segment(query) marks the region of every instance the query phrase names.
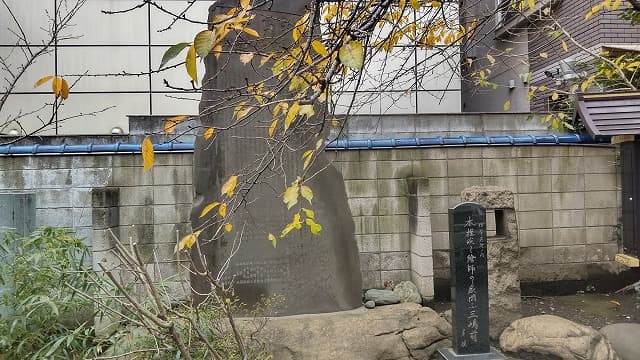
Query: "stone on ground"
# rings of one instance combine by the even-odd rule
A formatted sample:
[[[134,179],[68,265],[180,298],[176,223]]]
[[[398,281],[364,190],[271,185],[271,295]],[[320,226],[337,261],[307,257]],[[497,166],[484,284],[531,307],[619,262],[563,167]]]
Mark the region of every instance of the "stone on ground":
[[[258,335],[258,340],[264,342],[274,359],[283,360],[325,360],[343,359],[356,360],[399,360],[428,359],[439,348],[450,347],[451,326],[432,309],[411,303],[379,307],[370,310],[360,309],[342,312],[281,317],[269,319]]]
[[[391,290],[370,289],[365,292],[365,301],[374,301],[376,305],[385,305],[396,304],[400,302],[400,296]]]
[[[640,359],[640,324],[634,323],[619,323],[606,326],[599,330],[609,341],[621,360],[636,360]]]
[[[555,356],[565,360],[621,360],[618,356],[607,339],[600,333],[594,329],[554,315],[539,315],[516,320],[504,330],[500,337],[500,346],[504,351],[514,353],[529,353]]]
[[[366,301],[364,305],[366,309],[371,309],[375,308],[376,305],[374,301],[370,300],[368,301]]]
[[[422,302],[422,297],[416,285],[410,281],[403,281],[396,285],[392,291],[400,297],[400,302],[411,302],[419,304],[423,303]]]

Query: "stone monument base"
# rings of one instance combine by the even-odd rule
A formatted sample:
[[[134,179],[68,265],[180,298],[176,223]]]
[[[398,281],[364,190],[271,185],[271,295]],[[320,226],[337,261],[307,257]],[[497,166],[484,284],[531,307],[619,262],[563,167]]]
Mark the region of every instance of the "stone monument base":
[[[447,348],[443,349],[439,349],[438,352],[442,359],[447,360],[506,360],[507,358],[497,350],[493,348],[491,348],[489,353],[471,354],[456,354],[452,348]]]

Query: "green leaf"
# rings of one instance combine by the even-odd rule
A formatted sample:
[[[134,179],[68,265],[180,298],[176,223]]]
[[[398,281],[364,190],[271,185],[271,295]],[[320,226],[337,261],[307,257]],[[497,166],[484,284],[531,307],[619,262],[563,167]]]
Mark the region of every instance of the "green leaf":
[[[214,31],[208,30],[203,30],[196,35],[194,39],[194,44],[197,55],[201,58],[205,58],[215,45],[216,40],[216,36]]]
[[[295,205],[298,201],[299,190],[299,186],[296,182],[289,187],[285,190],[283,197],[283,202],[287,205],[287,209],[289,209]]]
[[[176,57],[182,50],[190,45],[189,43],[184,42],[173,45],[164,53],[159,68],[163,68],[166,63]]]
[[[276,236],[271,233],[269,233],[268,236],[268,238],[271,242],[273,247],[276,248],[277,244],[277,240]]]
[[[315,214],[313,210],[308,209],[304,208],[302,208],[307,218],[313,219],[315,218]]]
[[[364,50],[363,46],[361,42],[357,40],[352,40],[342,46],[339,50],[339,58],[342,64],[352,69],[357,70],[361,69],[363,65],[364,59]]]

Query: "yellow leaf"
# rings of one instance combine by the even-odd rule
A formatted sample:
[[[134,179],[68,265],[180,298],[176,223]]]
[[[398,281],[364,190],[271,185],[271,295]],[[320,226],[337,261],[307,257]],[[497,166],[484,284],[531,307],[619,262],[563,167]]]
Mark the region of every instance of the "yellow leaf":
[[[221,203],[218,209],[218,214],[222,217],[224,218],[226,216],[227,212],[227,204],[225,203]]]
[[[186,249],[184,248],[189,249],[194,245],[197,240],[200,233],[201,233],[201,229],[190,234],[185,236],[179,241],[174,250],[174,254],[181,250]]]
[[[586,14],[585,19],[588,19],[598,12],[602,9],[603,5],[601,2],[600,4],[599,4],[595,6]]]
[[[144,170],[151,170],[154,164],[154,152],[153,145],[149,137],[145,137],[142,143],[141,150],[142,153]]]
[[[294,102],[290,107],[287,113],[285,120],[285,130],[287,130],[297,115],[300,110],[300,106],[298,102]]]
[[[507,100],[503,105],[503,109],[504,111],[508,111],[510,109],[511,105],[510,100]]]
[[[62,85],[60,93],[60,97],[64,100],[65,100],[68,98],[69,94],[69,87],[67,81],[64,79],[62,79]]]
[[[323,43],[318,40],[313,40],[311,43],[311,45],[315,52],[324,57],[328,55],[328,52],[326,48]]]
[[[494,64],[495,62],[495,58],[489,54],[486,55],[488,60],[489,60],[490,64]]]
[[[415,10],[417,10],[420,6],[419,0],[409,0],[410,4],[411,7]]]
[[[615,300],[610,300],[609,303],[610,303],[617,306],[621,306],[621,303]]]
[[[441,7],[442,3],[439,1],[435,0],[431,2],[431,6],[435,8],[437,8]]]
[[[406,0],[399,0],[398,5],[400,9],[404,9],[406,5]]]
[[[312,219],[316,218],[315,217],[315,212],[309,209],[303,208],[302,209],[304,212],[306,217]]]
[[[565,41],[563,40],[561,40],[562,47],[565,52],[569,51],[568,50],[568,47]]]
[[[316,142],[315,149],[317,150],[321,148],[324,143],[324,139],[320,138],[322,139],[320,139]]]
[[[554,101],[558,100],[559,95],[558,94],[558,93],[554,91],[551,96],[551,99]]]
[[[221,192],[222,195],[226,194],[229,197],[233,196],[234,191],[237,185],[237,178],[239,178],[235,175],[231,176],[230,176],[228,180],[224,183],[222,187]]]
[[[301,186],[300,188],[300,192],[303,198],[304,198],[310,203],[311,203],[314,195],[310,187],[306,186]]]
[[[233,228],[232,224],[230,223],[226,223],[224,226],[225,231],[227,232],[231,232]]]
[[[612,6],[612,10],[617,10],[620,5],[621,5],[622,1],[623,0],[615,0],[615,1]]]
[[[241,54],[239,57],[241,63],[246,65],[247,64],[251,61],[254,56],[254,53],[243,53],[245,54]]]
[[[56,98],[61,96],[60,95],[62,90],[62,78],[58,77],[54,77],[52,83],[52,91]]]
[[[287,205],[287,209],[289,209],[294,206],[298,202],[299,190],[299,186],[296,182],[286,189],[283,195],[283,202]]]
[[[270,137],[272,137],[277,125],[278,121],[276,118],[275,120],[273,120],[269,128],[268,132]]]
[[[296,21],[292,33],[292,37],[294,41],[298,41],[302,34],[305,32],[306,28],[306,24],[309,18],[310,13],[306,13],[306,14]]]
[[[545,91],[547,88],[547,86],[543,85],[542,85],[537,89],[540,91]]]
[[[528,5],[531,10],[533,10],[535,6],[535,0],[528,0]]]
[[[213,136],[215,130],[213,129],[215,128],[208,128],[204,133],[204,138],[207,140]]]
[[[299,115],[303,116],[307,116],[307,118],[308,118],[312,117],[315,113],[314,110],[313,105],[309,104],[305,105],[301,105],[299,110],[298,113]]]
[[[222,203],[219,202],[215,202],[208,204],[201,212],[199,218],[202,218],[207,215],[210,211],[214,209]]]
[[[295,229],[301,229],[302,226],[301,217],[299,213],[296,213],[293,218],[293,219],[292,223]]]
[[[197,72],[196,57],[196,50],[194,46],[195,45],[191,45],[188,50],[186,57],[185,62],[186,69],[188,74],[194,83],[197,84],[198,82]]]
[[[260,37],[259,33],[255,30],[250,28],[245,27],[244,29],[243,27],[243,31],[249,35],[255,37]]]
[[[540,55],[540,57],[545,58],[545,59],[548,58],[548,53],[546,52],[541,52]]]
[[[240,4],[242,9],[248,9],[250,4],[250,0],[240,0]]]
[[[339,58],[342,64],[352,69],[357,70],[361,69],[363,65],[364,59],[364,50],[363,46],[361,42],[357,40],[352,40],[342,46],[339,51]]]
[[[304,169],[306,169],[309,165],[313,157],[313,150],[308,150],[303,153],[302,157],[304,160],[303,170]]]
[[[338,119],[335,118],[331,120],[331,123],[332,127],[336,127],[340,125],[338,124],[340,124]]]
[[[174,132],[177,125],[187,119],[187,115],[179,115],[181,116],[176,116],[168,118],[165,122],[164,125],[164,130],[165,134],[170,134]]]
[[[34,84],[34,88],[40,86],[53,78],[53,76],[51,75],[47,76],[45,76],[40,79]]]
[[[269,233],[268,236],[268,240],[271,241],[273,247],[276,248],[277,242],[277,238],[271,233]]]
[[[212,51],[216,59],[220,59],[219,58],[221,54],[222,50],[223,49],[221,44],[217,44],[213,49]]]
[[[305,223],[309,226],[310,230],[313,235],[316,235],[322,231],[322,226],[314,221],[313,219],[309,218],[308,217],[305,221]]]

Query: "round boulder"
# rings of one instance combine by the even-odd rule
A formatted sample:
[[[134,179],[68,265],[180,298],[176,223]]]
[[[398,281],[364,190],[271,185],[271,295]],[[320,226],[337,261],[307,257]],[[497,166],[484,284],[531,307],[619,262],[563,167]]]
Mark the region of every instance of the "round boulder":
[[[396,304],[400,302],[400,297],[395,293],[391,290],[370,289],[365,292],[365,302],[370,301],[374,301],[376,306],[385,305]]]
[[[603,335],[594,329],[554,315],[539,315],[516,320],[504,330],[500,337],[500,346],[505,352],[517,353],[521,352],[555,356],[564,360],[620,360],[610,343]]]
[[[398,295],[401,303],[410,302],[421,304],[422,302],[422,298],[416,285],[410,281],[403,281],[396,285],[392,292]]]
[[[639,343],[640,339],[640,324],[634,323],[618,323],[605,326],[600,331],[607,339],[609,341],[621,360],[636,360],[640,359],[640,347]]]

